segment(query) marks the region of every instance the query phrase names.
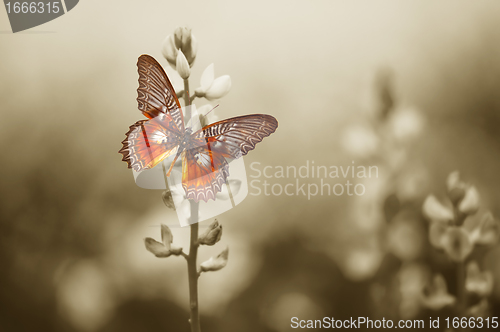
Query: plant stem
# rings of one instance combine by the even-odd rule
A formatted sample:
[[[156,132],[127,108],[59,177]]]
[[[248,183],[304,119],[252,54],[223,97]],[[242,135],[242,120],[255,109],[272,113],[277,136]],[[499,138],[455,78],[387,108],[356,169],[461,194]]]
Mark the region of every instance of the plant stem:
[[[189,286],[190,308],[190,316],[191,332],[200,332],[199,308],[198,303],[198,279],[199,275],[197,269],[198,236],[199,225],[198,222],[198,204],[193,201],[190,201],[191,213],[191,226],[190,249],[187,261],[188,269]]]
[[[189,121],[191,118],[191,110],[190,105],[191,107],[191,102],[189,88],[189,81],[190,80],[186,79],[184,81],[184,98],[185,112],[185,117],[186,121]]]
[[[199,204],[191,200],[190,201],[190,226],[191,230],[190,243],[190,250],[187,259],[189,286],[190,310],[190,318],[191,332],[200,332],[199,308],[198,299],[198,281],[199,275],[197,269],[198,238],[199,229],[198,216]],[[191,106],[191,102],[189,90],[189,83],[188,79],[184,79],[184,102],[186,114],[186,120],[189,121],[192,115],[190,107]]]

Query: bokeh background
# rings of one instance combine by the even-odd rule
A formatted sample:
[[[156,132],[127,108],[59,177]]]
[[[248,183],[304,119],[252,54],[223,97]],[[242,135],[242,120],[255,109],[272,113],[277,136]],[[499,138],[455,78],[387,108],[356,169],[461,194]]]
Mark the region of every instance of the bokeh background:
[[[169,67],[161,52],[161,41],[178,26],[190,26],[200,45],[191,80],[195,88],[205,67],[214,62],[216,75],[230,74],[233,87],[215,112],[219,119],[251,113],[268,113],[279,119],[279,129],[244,159],[247,167],[256,160],[263,166],[302,166],[313,159],[317,165],[377,165],[379,178],[355,180],[367,186],[365,196],[318,196],[308,200],[301,196],[249,196],[238,207],[218,217],[225,230],[220,244],[200,249],[201,262],[229,245],[230,255],[227,268],[200,278],[200,301],[203,331],[290,331],[291,316],[304,319],[357,317],[411,319],[453,315],[449,306],[433,310],[425,306],[421,294],[435,273],[442,273],[452,296],[457,295],[455,264],[428,243],[429,223],[420,212],[424,200],[431,192],[443,201],[446,196],[446,177],[457,169],[465,181],[477,186],[482,209],[500,217],[500,143],[500,4],[496,1],[253,1],[248,3],[225,1],[107,1],[85,0],[63,17],[27,31],[12,35],[5,10],[0,10],[0,147],[2,152],[0,196],[0,331],[29,331],[122,332],[151,330],[188,331],[187,272],[182,258],[158,259],[144,249],[143,237],[159,237],[159,223],[175,223],[175,213],[163,205],[160,191],[139,189],[118,152],[129,125],[143,117],[137,110],[137,57],[147,52]],[[487,296],[489,315],[500,313],[500,248],[494,245],[476,250],[469,256],[493,274],[494,288]],[[186,248],[189,236],[188,228],[173,228],[175,242]],[[270,183],[288,183],[289,179],[270,179]]]

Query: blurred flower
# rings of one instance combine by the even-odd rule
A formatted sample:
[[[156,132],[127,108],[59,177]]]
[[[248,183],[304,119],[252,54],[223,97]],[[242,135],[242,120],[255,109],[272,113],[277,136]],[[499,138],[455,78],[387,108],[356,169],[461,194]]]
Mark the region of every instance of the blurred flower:
[[[169,227],[163,224],[161,226],[161,231],[162,243],[159,242],[149,237],[145,239],[145,243],[146,249],[152,253],[157,257],[161,258],[168,257],[171,255],[180,255],[182,251],[182,248],[178,248],[171,245],[173,240],[173,236]]]
[[[168,189],[164,191],[163,190],[162,197],[164,203],[167,207],[175,210],[175,205],[173,201],[172,194],[172,192]]]
[[[367,158],[371,156],[377,152],[379,145],[379,139],[375,132],[371,128],[367,126],[358,125],[354,125],[349,127],[342,133],[341,142],[343,149],[347,152],[354,156],[359,157]]]
[[[407,261],[415,259],[419,256],[424,244],[423,239],[424,238],[422,229],[419,221],[414,219],[415,217],[403,211],[396,215],[391,222],[388,231],[388,247],[395,256],[404,261]]]
[[[446,181],[448,191],[450,191],[454,189],[459,187],[463,187],[464,183],[460,181],[460,176],[458,171],[454,171],[450,173],[447,178],[447,183]]]
[[[464,198],[466,190],[467,187],[465,183],[460,180],[459,172],[457,171],[453,171],[455,172],[450,173],[447,179],[447,184],[448,194],[453,204],[456,205]]]
[[[422,299],[422,303],[428,308],[434,310],[439,310],[447,306],[454,304],[456,300],[456,298],[448,293],[447,288],[446,281],[442,275],[438,274],[433,279],[431,285],[430,285],[424,289],[424,293]]]
[[[492,245],[496,243],[498,239],[499,235],[499,226],[497,222],[494,218],[491,212],[486,212],[481,218],[477,226],[473,230],[471,236],[472,241],[478,244],[485,245]]]
[[[85,259],[69,264],[63,268],[56,284],[56,291],[55,295],[57,300],[58,309],[64,316],[68,323],[74,326],[75,331],[95,331],[102,330],[107,323],[112,319],[115,308],[120,304],[120,300],[116,293],[116,285],[109,277],[114,274],[108,270],[109,266],[102,264],[97,260]],[[30,330],[36,330],[36,327]]]
[[[221,239],[222,233],[222,227],[216,219],[203,234],[199,237],[198,242],[201,245],[206,245],[211,246],[217,243]]]
[[[485,317],[489,316],[489,305],[488,300],[485,298],[475,305],[470,307],[467,311],[467,316],[480,317]]]
[[[200,265],[201,271],[201,272],[216,271],[217,271],[223,268],[227,265],[228,257],[228,248],[227,248],[219,254],[216,258],[212,257],[208,260],[204,262]]]
[[[441,240],[442,247],[451,259],[456,262],[461,262],[472,252],[473,248],[473,244],[469,237],[469,233],[462,227],[451,226],[447,228],[447,229]]]
[[[452,203],[457,206],[459,211],[463,213],[468,215],[473,214],[478,210],[480,201],[479,196],[477,189],[473,186],[468,185],[462,181],[461,182],[460,176],[458,171],[453,171],[455,172],[450,173],[447,179],[447,183],[448,195]]]
[[[478,264],[474,260],[467,265],[466,282],[465,287],[468,292],[474,293],[482,297],[485,297],[490,295],[493,289],[493,272],[487,271],[481,272]]]
[[[367,279],[373,276],[377,272],[384,257],[384,254],[376,247],[372,247],[370,248],[357,248],[348,252],[345,256],[341,266],[343,271],[347,278],[355,281],[359,281]]]
[[[476,213],[479,208],[479,204],[480,200],[479,198],[479,194],[477,190],[474,186],[470,186],[466,191],[464,196],[458,207],[460,212],[470,215]]]
[[[401,298],[399,310],[402,317],[406,319],[414,317],[418,314],[421,306],[420,297],[426,285],[426,280],[428,272],[424,265],[413,263],[408,264],[404,263],[401,267],[400,271],[398,273],[399,287]]]
[[[429,238],[430,242],[435,248],[442,249],[444,241],[443,240],[446,233],[449,227],[450,226],[445,223],[441,222],[432,222],[429,229]]]
[[[385,182],[376,177],[366,178],[358,179],[359,183],[366,188],[366,194],[359,196],[350,204],[349,209],[350,218],[352,221],[352,226],[357,228],[359,232],[363,232],[365,234],[375,234],[376,230],[380,228],[385,222],[385,211],[381,207],[383,203],[381,200],[386,193]],[[380,174],[385,174],[385,170],[382,166],[379,170]]]
[[[435,196],[431,194],[425,200],[423,206],[423,212],[425,216],[429,219],[433,221],[446,222],[453,221],[454,217],[453,211],[449,208],[445,206],[440,202],[438,200]]]
[[[390,114],[389,123],[389,129],[392,135],[396,140],[404,142],[411,140],[418,136],[422,131],[424,123],[424,118],[418,110],[414,108],[407,107],[407,108],[396,109],[395,111]]]
[[[177,54],[176,61],[176,69],[183,80],[188,79],[190,75],[190,67],[187,60],[185,56],[181,50],[179,50]]]
[[[177,62],[178,50],[181,50],[184,55],[190,66],[192,66],[195,60],[197,51],[197,42],[195,38],[190,29],[183,27],[179,27],[173,32],[175,34],[167,36],[163,42],[162,47],[162,53],[172,67],[176,69]]]
[[[225,75],[215,78],[214,71],[214,65],[210,64],[204,71],[201,77],[200,84],[201,86],[195,90],[196,97],[204,97],[208,100],[212,100],[219,99],[226,95],[229,91],[231,87],[231,80],[229,75]]]

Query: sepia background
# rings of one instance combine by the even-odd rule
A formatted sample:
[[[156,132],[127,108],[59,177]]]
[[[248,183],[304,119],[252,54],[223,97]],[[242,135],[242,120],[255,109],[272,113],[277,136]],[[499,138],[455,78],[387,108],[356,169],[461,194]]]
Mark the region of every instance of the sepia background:
[[[217,217],[225,232],[217,246],[200,248],[200,262],[229,246],[229,265],[219,272],[203,274],[200,280],[201,331],[291,331],[290,318],[309,319],[363,317],[374,319],[424,319],[457,315],[455,308],[462,287],[456,271],[473,261],[488,273],[468,276],[468,290],[462,313],[492,316],[500,312],[500,248],[493,242],[475,247],[462,264],[452,261],[445,249],[437,250],[430,241],[432,223],[421,208],[430,193],[447,205],[447,177],[454,170],[480,193],[478,216],[490,211],[497,219],[500,215],[500,133],[500,4],[496,1],[361,1],[291,1],[213,2],[85,0],[61,18],[27,31],[12,35],[5,10],[0,10],[0,141],[2,168],[0,195],[0,331],[68,331],[72,332],[189,331],[187,274],[183,258],[158,259],[144,249],[144,237],[160,238],[159,223],[175,223],[175,212],[164,207],[160,191],[139,189],[118,152],[128,126],[143,117],[137,109],[137,56],[147,53],[159,60],[175,83],[175,74],[161,54],[161,42],[179,26],[189,26],[198,40],[198,53],[190,81],[195,89],[206,66],[214,62],[216,76],[230,74],[233,87],[214,112],[219,119],[251,113],[268,113],[278,118],[280,128],[244,159],[249,174],[252,161],[271,166],[304,166],[307,161],[326,166],[377,165],[379,178],[353,180],[366,186],[366,195],[358,196],[249,196],[239,206]],[[188,247],[189,228],[173,228],[175,244]],[[269,179],[270,183],[286,184],[296,179]],[[301,179],[308,183],[319,183],[319,179]]]

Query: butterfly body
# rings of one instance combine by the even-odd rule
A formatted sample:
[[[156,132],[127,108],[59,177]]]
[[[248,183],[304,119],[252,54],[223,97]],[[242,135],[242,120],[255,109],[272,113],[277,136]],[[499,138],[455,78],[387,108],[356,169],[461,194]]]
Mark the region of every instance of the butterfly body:
[[[127,138],[122,143],[123,147],[119,151],[123,156],[122,160],[128,163],[128,167],[138,172],[152,168],[170,156],[174,158],[166,175],[169,176],[177,159],[182,158],[182,185],[186,193],[186,198],[191,199],[197,202],[201,200],[206,202],[210,199],[215,199],[216,194],[221,191],[229,174],[229,165],[228,160],[239,158],[255,148],[256,144],[276,130],[278,123],[273,116],[262,114],[257,114],[235,117],[214,123],[195,131],[189,127],[185,128],[183,113],[173,88],[161,66],[151,57],[143,54],[138,61],[139,80],[138,97],[138,107],[149,120],[141,120],[132,125],[126,134]]]

